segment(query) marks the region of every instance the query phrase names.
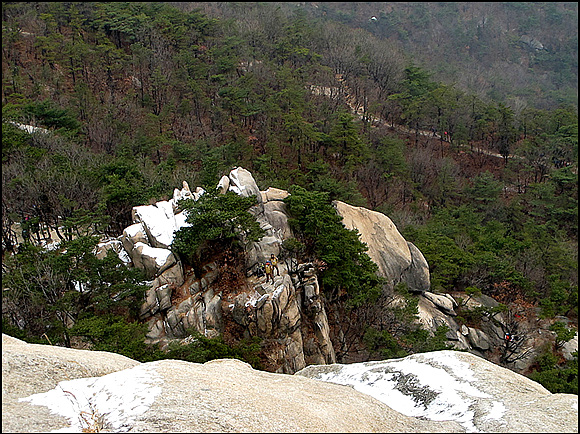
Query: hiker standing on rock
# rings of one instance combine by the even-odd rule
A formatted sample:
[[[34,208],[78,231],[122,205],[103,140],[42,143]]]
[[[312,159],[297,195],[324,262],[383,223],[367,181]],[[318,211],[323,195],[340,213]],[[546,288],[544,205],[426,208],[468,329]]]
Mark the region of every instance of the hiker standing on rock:
[[[278,277],[280,274],[278,266],[278,258],[273,254],[271,254],[271,259],[270,259],[273,269],[275,269],[277,273]]]
[[[274,283],[273,274],[273,268],[274,268],[271,262],[271,261],[267,260],[264,267],[264,271],[266,275],[266,283],[268,283],[270,278],[272,281],[272,283]]]

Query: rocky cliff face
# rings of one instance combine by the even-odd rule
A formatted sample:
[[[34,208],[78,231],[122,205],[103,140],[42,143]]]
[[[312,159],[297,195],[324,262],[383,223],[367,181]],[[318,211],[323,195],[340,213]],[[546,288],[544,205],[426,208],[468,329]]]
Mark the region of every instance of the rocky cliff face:
[[[222,192],[231,191],[243,196],[255,195],[259,201],[251,210],[266,235],[246,251],[245,280],[226,290],[219,284],[219,279],[227,271],[227,265],[209,261],[198,274],[185,269],[170,249],[175,231],[186,224],[186,216],[177,209],[179,200],[190,198],[197,199],[204,191],[198,188],[193,194],[185,182],[181,190],[175,189],[172,199],[151,205],[135,207],[133,211],[134,224],[125,229],[120,239],[101,244],[100,256],[112,248],[134,266],[144,269],[151,282],[141,312],[141,318],[149,324],[148,342],[164,345],[173,339],[185,339],[192,328],[208,337],[223,335],[226,330],[234,328],[243,330],[237,338],[259,336],[265,344],[268,369],[276,372],[293,373],[309,364],[337,362],[329,334],[329,328],[314,267],[310,264],[295,264],[290,274],[289,264],[282,260],[273,284],[255,276],[255,269],[272,255],[281,256],[281,243],[292,236],[283,202],[288,193],[277,189],[259,190],[250,172],[238,167],[220,180],[217,189]]]
[[[2,432],[9,432],[233,432],[578,432],[578,400],[576,395],[552,394],[528,379],[470,354],[450,351],[427,353],[402,359],[353,365],[334,365],[309,367],[293,375],[257,371],[241,361],[230,359],[216,360],[203,364],[172,360],[140,363],[116,354],[30,344],[2,335]]]
[[[103,244],[100,255],[112,247],[127,262],[144,269],[151,281],[146,300],[141,309],[141,317],[149,323],[148,341],[164,344],[173,339],[186,338],[191,327],[209,337],[223,334],[231,321],[244,329],[243,337],[257,336],[267,343],[267,367],[274,372],[293,373],[310,364],[335,363],[336,357],[325,306],[321,296],[315,269],[311,264],[290,264],[289,259],[279,263],[279,275],[269,284],[254,275],[255,269],[273,254],[282,258],[281,243],[293,236],[283,202],[289,192],[272,188],[261,192],[249,171],[237,167],[219,181],[217,188],[220,192],[232,191],[243,196],[255,195],[259,201],[251,210],[266,235],[247,250],[246,269],[246,281],[224,293],[215,283],[224,269],[217,263],[207,263],[198,276],[185,269],[170,249],[175,231],[186,224],[184,213],[178,211],[177,201],[187,198],[197,199],[204,192],[199,187],[193,194],[185,182],[181,190],[175,189],[172,200],[133,208],[134,224],[125,229],[120,239]],[[336,202],[337,211],[343,218],[347,227],[359,229],[363,241],[369,245],[371,258],[379,265],[381,274],[394,284],[405,280],[414,291],[423,292],[429,288],[428,265],[418,249],[403,239],[392,222],[382,214]]]
[[[315,267],[311,264],[296,264],[285,258],[281,246],[283,241],[293,236],[283,200],[290,193],[273,187],[261,192],[251,174],[242,168],[236,168],[221,179],[216,188],[221,192],[232,191],[243,196],[256,196],[257,204],[251,210],[266,236],[246,250],[245,278],[226,289],[218,282],[227,270],[227,264],[209,261],[197,275],[191,270],[186,270],[170,248],[176,230],[186,225],[186,216],[177,208],[180,200],[190,198],[196,200],[204,191],[199,187],[193,193],[184,181],[182,189],[175,189],[172,200],[133,208],[133,224],[124,230],[122,236],[101,245],[99,255],[112,248],[128,264],[144,269],[151,282],[141,313],[141,318],[149,324],[148,342],[164,344],[175,339],[185,339],[192,328],[208,337],[222,335],[233,328],[240,330],[238,338],[258,336],[264,343],[267,370],[292,374],[308,365],[335,363],[339,353],[341,362],[365,361],[365,353],[360,342],[362,334],[351,328],[340,307],[326,306],[320,292]],[[457,302],[451,295],[430,293],[429,266],[418,248],[403,238],[391,220],[383,214],[337,201],[333,204],[348,229],[358,229],[361,240],[367,244],[369,257],[379,266],[379,272],[388,282],[385,291],[391,291],[398,283],[405,283],[409,290],[419,295],[419,320],[426,329],[433,332],[443,324],[449,328],[448,341],[454,348],[469,351],[484,357],[495,347],[503,344],[504,331],[500,325],[507,321],[500,312],[481,329],[461,327],[455,321]],[[272,283],[265,283],[265,278],[258,278],[253,272],[272,254],[280,257],[279,272]],[[488,297],[476,297],[469,302],[474,306],[493,306],[494,301]],[[533,353],[515,363],[514,368],[524,370],[532,359]]]

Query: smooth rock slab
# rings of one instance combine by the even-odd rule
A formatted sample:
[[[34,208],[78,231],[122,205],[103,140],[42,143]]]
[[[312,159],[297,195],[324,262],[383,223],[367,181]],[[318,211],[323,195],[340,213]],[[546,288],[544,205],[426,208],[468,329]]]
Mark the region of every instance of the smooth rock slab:
[[[455,423],[425,421],[407,417],[391,409],[378,401],[351,388],[292,375],[270,373],[253,369],[246,363],[233,359],[224,359],[197,364],[173,360],[158,362],[156,368],[163,378],[162,392],[153,405],[133,424],[131,432],[339,432],[460,432],[461,428]]]
[[[2,339],[2,432],[22,433],[47,432],[69,426],[66,418],[51,412],[47,407],[32,405],[27,402],[20,402],[18,399],[55,389],[60,381],[99,376],[108,374],[140,365],[140,363],[121,355],[105,352],[80,350],[48,345],[30,344],[3,334]]]
[[[202,364],[174,360],[140,363],[112,353],[95,352],[21,343],[4,345],[11,338],[3,336],[2,417],[3,432],[79,432],[65,416],[72,408],[64,409],[63,388],[91,399],[95,405],[94,410],[104,416],[104,432],[300,432],[462,432],[461,426],[453,422],[436,422],[404,416],[375,399],[352,388],[293,375],[277,374],[254,370],[246,363],[233,359],[216,360]],[[55,400],[63,405],[56,408]]]
[[[451,420],[461,424],[467,432],[578,432],[578,396],[569,394],[552,394],[542,386],[528,378],[469,353],[454,351],[436,351],[412,355],[405,358],[345,365],[308,366],[295,374],[339,384],[348,385],[379,400],[402,414],[433,420]]]

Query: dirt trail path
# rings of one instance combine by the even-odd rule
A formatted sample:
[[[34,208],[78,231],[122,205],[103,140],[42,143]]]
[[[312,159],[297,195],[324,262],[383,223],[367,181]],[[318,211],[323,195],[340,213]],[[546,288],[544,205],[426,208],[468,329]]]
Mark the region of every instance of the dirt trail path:
[[[357,101],[356,97],[352,92],[350,88],[338,73],[336,77],[340,87],[333,88],[312,85],[310,90],[319,95],[324,95],[330,97],[338,96],[340,94],[344,95],[346,101],[352,112],[361,120],[366,118],[373,126],[385,126],[402,133],[411,135],[415,134],[447,142],[451,141],[436,132],[424,130],[417,130],[409,128],[405,126],[387,122],[385,119],[364,112],[364,106]],[[503,155],[476,146],[458,145],[456,146],[467,149],[478,154],[483,154],[492,157],[503,159]],[[515,155],[509,155],[507,159],[518,158],[523,158]]]

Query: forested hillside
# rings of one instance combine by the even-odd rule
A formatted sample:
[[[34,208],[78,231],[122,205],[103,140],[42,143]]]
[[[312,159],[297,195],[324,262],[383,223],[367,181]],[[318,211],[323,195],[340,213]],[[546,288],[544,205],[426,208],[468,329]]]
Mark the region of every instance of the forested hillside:
[[[577,260],[578,220],[577,3],[268,3],[2,2],[2,236],[3,282],[3,294],[3,331],[36,341],[43,336],[68,345],[70,318],[58,316],[64,311],[89,310],[96,317],[110,309],[127,319],[123,330],[136,326],[131,306],[140,297],[139,278],[111,265],[93,263],[88,256],[98,236],[116,236],[131,223],[131,207],[167,198],[181,182],[212,188],[234,165],[250,169],[260,187],[298,188],[324,193],[329,202],[335,199],[385,213],[424,254],[430,266],[432,289],[441,292],[464,291],[492,296],[507,307],[514,303],[552,321],[565,339],[566,327],[577,328],[578,301]],[[555,348],[546,348],[537,372],[550,372],[563,364]],[[69,294],[79,280],[99,286],[100,295],[79,300]],[[56,258],[37,247],[52,241],[68,243],[67,255]],[[477,313],[464,312],[466,324],[478,320]],[[120,291],[125,295],[117,306],[110,297]]]
[[[436,80],[455,85],[480,97],[508,104],[516,113],[530,107],[552,109],[563,103],[577,104],[577,51],[577,4],[561,2],[396,2],[392,3],[350,3],[322,4],[318,7],[342,22],[360,27],[380,38],[398,42],[403,49],[411,54],[418,65],[432,71]]]

